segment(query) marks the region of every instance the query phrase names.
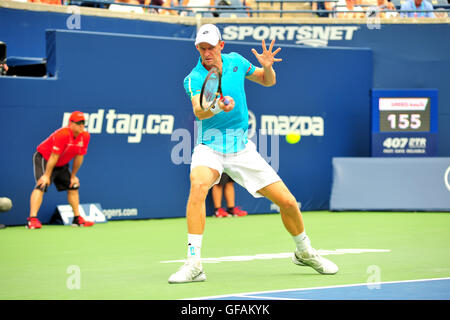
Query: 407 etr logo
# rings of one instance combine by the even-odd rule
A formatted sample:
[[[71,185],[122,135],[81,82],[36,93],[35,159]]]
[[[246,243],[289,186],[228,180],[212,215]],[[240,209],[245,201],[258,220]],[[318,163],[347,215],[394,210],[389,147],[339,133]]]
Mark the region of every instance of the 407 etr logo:
[[[393,138],[389,137],[383,141],[384,153],[425,153],[427,143],[427,139],[423,137],[397,137]]]

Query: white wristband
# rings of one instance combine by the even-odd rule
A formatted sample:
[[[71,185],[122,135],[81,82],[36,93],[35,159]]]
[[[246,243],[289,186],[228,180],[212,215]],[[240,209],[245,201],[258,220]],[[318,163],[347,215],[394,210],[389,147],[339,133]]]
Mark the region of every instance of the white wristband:
[[[214,105],[210,108],[210,111],[215,114],[217,114],[223,111],[220,107],[219,108],[218,102],[217,100]]]

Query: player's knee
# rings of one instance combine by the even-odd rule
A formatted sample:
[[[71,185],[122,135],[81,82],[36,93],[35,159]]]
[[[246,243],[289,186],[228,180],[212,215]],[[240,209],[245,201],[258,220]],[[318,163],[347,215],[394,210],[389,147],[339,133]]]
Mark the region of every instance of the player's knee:
[[[76,189],[74,189],[70,188],[72,189],[67,189],[67,192],[69,196],[74,195],[80,194],[79,193],[78,188]]]
[[[279,205],[281,209],[287,210],[291,210],[299,207],[297,201],[294,196],[286,196],[286,197],[282,199]]]
[[[209,190],[209,184],[203,181],[196,179],[192,179],[191,182],[191,195],[194,195],[207,198],[206,197],[206,196]]]

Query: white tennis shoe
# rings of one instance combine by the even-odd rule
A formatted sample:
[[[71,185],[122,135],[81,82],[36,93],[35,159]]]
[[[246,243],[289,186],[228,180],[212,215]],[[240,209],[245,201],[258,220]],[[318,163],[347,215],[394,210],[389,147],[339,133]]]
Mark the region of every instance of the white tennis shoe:
[[[296,249],[291,260],[296,264],[302,266],[307,266],[311,267],[318,272],[322,274],[333,274],[337,273],[339,269],[338,266],[329,260],[322,257],[319,254],[314,248],[309,248],[300,252]]]
[[[178,283],[197,282],[206,281],[206,275],[203,270],[201,263],[197,262],[187,261],[178,271],[170,276],[168,280],[169,283]]]

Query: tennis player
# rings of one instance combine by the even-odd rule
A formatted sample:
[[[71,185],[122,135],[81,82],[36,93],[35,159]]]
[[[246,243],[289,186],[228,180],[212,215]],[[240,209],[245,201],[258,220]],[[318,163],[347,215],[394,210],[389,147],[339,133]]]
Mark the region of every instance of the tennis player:
[[[280,207],[280,212],[283,224],[294,240],[296,247],[293,257],[293,262],[298,265],[309,266],[322,274],[335,274],[339,269],[334,263],[322,257],[312,247],[306,232],[297,201],[274,170],[257,151],[255,145],[247,139],[248,121],[248,112],[243,80],[247,79],[265,86],[273,86],[276,82],[276,75],[272,65],[283,60],[275,57],[281,48],[273,51],[274,39],[267,50],[266,43],[262,40],[262,53],[251,50],[262,67],[256,67],[238,53],[223,54],[224,44],[219,30],[215,25],[207,24],[198,29],[195,45],[200,55],[197,65],[184,80],[184,87],[191,100],[194,113],[198,121],[198,136],[192,157],[190,178],[191,186],[186,210],[188,233],[187,261],[178,271],[169,277],[169,283],[181,283],[207,280],[201,261],[202,238],[205,226],[205,202],[209,189],[220,181],[221,174],[225,172],[236,182],[245,188],[255,197],[266,197]],[[220,100],[214,108],[204,111],[200,105],[200,94],[203,82],[212,66],[218,67],[222,75],[222,94],[231,102],[226,105]]]
[[[27,227],[30,229],[39,229],[43,226],[37,217],[37,214],[42,203],[44,194],[51,183],[54,183],[58,191],[67,191],[67,195],[68,201],[72,208],[74,213],[74,219],[72,225],[88,227],[95,224],[90,221],[86,221],[80,216],[79,209],[79,190],[80,182],[76,175],[82,164],[87,150],[90,139],[90,134],[84,130],[85,126],[85,118],[83,113],[79,111],[75,111],[70,116],[68,125],[57,130],[38,146],[36,151],[33,156],[34,176],[35,174],[36,184],[30,198],[30,216],[27,220]],[[73,159],[72,172],[69,168],[69,162]]]

